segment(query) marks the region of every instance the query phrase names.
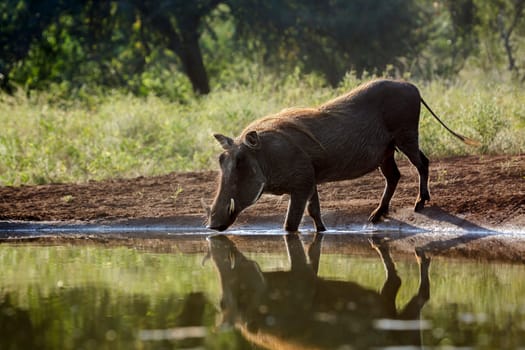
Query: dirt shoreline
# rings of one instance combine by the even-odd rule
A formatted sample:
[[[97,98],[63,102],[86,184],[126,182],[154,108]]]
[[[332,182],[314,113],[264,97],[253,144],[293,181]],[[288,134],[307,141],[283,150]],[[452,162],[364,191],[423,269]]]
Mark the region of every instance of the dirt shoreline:
[[[398,161],[402,177],[392,202],[389,217],[378,225],[368,225],[366,219],[378,202],[384,187],[384,181],[379,170],[355,180],[320,185],[319,190],[323,217],[329,230],[344,231],[348,234],[359,231],[391,231],[399,251],[408,252],[415,246],[425,246],[442,255],[454,255],[482,259],[499,259],[523,263],[525,255],[525,155],[512,156],[469,156],[431,160],[429,185],[432,198],[427,208],[418,215],[411,210],[417,194],[417,171],[404,158]],[[53,184],[36,186],[0,187],[0,230],[18,225],[50,223],[54,225],[128,225],[172,228],[182,226],[204,228],[205,215],[202,202],[211,203],[216,187],[217,172],[173,173],[161,176],[111,180],[73,184]],[[280,233],[288,201],[286,197],[264,195],[259,202],[241,214],[233,231],[256,227]],[[312,228],[311,220],[306,216],[301,230],[308,233]],[[9,237],[16,238],[16,233],[10,233]]]

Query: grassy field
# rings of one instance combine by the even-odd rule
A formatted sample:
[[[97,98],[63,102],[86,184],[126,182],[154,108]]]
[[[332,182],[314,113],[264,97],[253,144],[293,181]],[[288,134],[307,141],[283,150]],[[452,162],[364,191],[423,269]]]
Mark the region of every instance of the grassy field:
[[[338,88],[328,88],[321,79],[314,75],[293,74],[285,78],[267,74],[261,69],[253,68],[246,73],[242,83],[217,88],[209,95],[202,97],[191,97],[175,102],[153,96],[137,97],[119,92],[92,93],[81,91],[71,98],[57,97],[54,91],[35,93],[30,97],[20,92],[14,96],[0,95],[0,185],[40,184],[55,182],[80,182],[107,178],[162,174],[174,171],[183,171],[216,168],[216,155],[221,151],[211,134],[215,132],[236,136],[253,119],[293,106],[314,106],[334,97],[358,85],[361,81],[350,73]],[[525,88],[487,78],[468,79],[464,78],[457,81],[413,82],[419,87],[424,98],[436,112],[452,129],[483,142],[479,149],[466,146],[452,137],[425,111],[421,120],[421,148],[430,158],[467,154],[517,154],[525,151],[525,103]]]

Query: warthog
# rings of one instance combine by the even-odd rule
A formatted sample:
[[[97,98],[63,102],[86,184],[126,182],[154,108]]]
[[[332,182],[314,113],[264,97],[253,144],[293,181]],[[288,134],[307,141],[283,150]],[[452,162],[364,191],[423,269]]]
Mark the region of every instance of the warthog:
[[[430,297],[429,267],[430,260],[421,249],[415,250],[420,268],[420,283],[417,291],[403,309],[397,310],[395,299],[402,283],[389,252],[387,242],[377,239],[371,241],[385,266],[386,280],[380,292],[362,286],[355,282],[325,279],[317,276],[321,251],[322,234],[318,233],[308,249],[309,264],[299,235],[292,233],[284,236],[290,262],[290,270],[263,272],[256,262],[245,257],[227,237],[220,235],[209,237],[210,255],[218,271],[222,293],[221,304],[222,322],[238,328],[247,339],[264,348],[275,349],[330,349],[347,348],[364,349],[400,345],[417,347],[421,345],[421,331],[428,326],[421,319],[421,310]]]
[[[289,194],[290,199],[284,227],[289,232],[297,231],[305,209],[314,221],[316,232],[324,231],[326,226],[322,223],[317,185],[321,183],[358,178],[379,167],[386,181],[386,186],[379,205],[370,215],[369,221],[376,222],[386,213],[400,176],[394,157],[395,149],[400,150],[419,171],[419,192],[414,209],[419,212],[430,198],[428,189],[429,161],[419,148],[418,128],[421,102],[440,123],[455,136],[467,144],[477,143],[450,130],[426,104],[415,86],[406,82],[381,79],[372,81],[357,88],[316,108],[298,108],[288,109],[255,121],[246,127],[239,137],[235,139],[219,134],[214,135],[224,150],[219,159],[221,170],[220,185],[208,216],[208,228],[223,231],[231,225],[242,210],[256,202],[262,193]]]

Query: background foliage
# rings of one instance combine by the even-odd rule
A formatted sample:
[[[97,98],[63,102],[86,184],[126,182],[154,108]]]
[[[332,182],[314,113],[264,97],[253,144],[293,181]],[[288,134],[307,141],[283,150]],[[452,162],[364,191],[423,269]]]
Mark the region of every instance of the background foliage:
[[[264,1],[260,0],[164,0],[160,1],[126,0],[103,1],[85,0],[1,0],[0,5],[0,63],[1,87],[10,92],[16,85],[28,90],[48,88],[52,84],[58,84],[69,92],[87,86],[117,87],[141,95],[153,93],[181,99],[190,87],[198,94],[208,94],[212,88],[238,80],[236,72],[247,60],[270,68],[275,72],[287,74],[295,68],[307,73],[317,72],[332,86],[337,86],[348,71],[355,71],[359,78],[364,72],[382,72],[390,64],[398,74],[408,73],[426,79],[436,76],[450,78],[472,61],[479,67],[508,71],[522,83],[524,79],[525,0],[443,0],[439,1],[421,0],[333,0],[320,2],[313,0]]]
[[[236,135],[251,120],[287,107],[317,105],[356,86],[362,81],[378,76],[411,79],[433,108],[452,128],[483,141],[480,149],[466,148],[451,137],[429,117],[423,116],[421,123],[422,149],[432,157],[476,153],[521,154],[525,147],[525,114],[523,85],[525,77],[525,39],[524,0],[431,0],[322,1],[202,0],[189,1],[0,0],[0,124],[0,185],[33,184],[158,174],[215,167],[215,155],[219,150],[210,135],[214,132]]]

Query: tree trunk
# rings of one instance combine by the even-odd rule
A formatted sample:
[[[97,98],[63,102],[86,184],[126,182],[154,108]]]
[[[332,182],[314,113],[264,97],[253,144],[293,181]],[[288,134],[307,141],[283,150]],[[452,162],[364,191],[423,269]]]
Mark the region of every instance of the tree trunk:
[[[207,94],[210,92],[209,79],[204,64],[201,50],[199,44],[198,21],[199,17],[178,19],[178,27],[176,30],[169,18],[163,14],[158,14],[151,22],[160,34],[166,36],[168,40],[168,48],[174,52],[178,56],[182,63],[184,71],[192,85],[193,91],[197,94]]]
[[[516,28],[522,19],[523,13],[525,9],[525,0],[517,0],[513,2],[513,6],[512,17],[507,29],[504,18],[505,16],[502,9],[498,14],[497,19],[497,23],[501,38],[503,42],[507,56],[508,62],[508,69],[511,71],[516,71],[517,73],[519,67],[516,65],[516,61],[514,57],[514,50],[511,43],[511,36],[513,32]]]
[[[503,18],[503,14],[500,12],[498,15],[498,25],[500,33],[500,38],[502,39],[505,50],[507,56],[508,64],[508,70],[513,71],[516,69],[515,60],[513,56],[513,50],[510,41],[510,37],[514,28],[512,26],[507,30],[505,26]]]
[[[185,71],[192,85],[193,91],[197,94],[207,94],[210,92],[209,79],[204,64],[201,50],[198,42],[199,38],[198,34],[195,30],[183,33],[182,52],[181,59],[183,63]]]

